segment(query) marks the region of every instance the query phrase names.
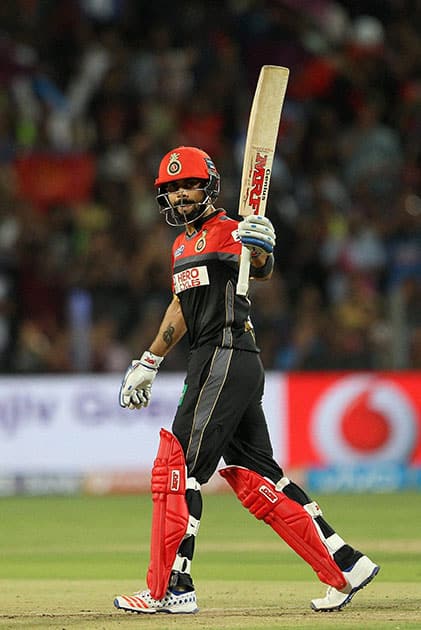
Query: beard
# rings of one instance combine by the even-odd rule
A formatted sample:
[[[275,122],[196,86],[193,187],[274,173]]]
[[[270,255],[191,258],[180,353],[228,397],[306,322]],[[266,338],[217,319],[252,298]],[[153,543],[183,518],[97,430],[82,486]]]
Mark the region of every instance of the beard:
[[[186,199],[181,202],[177,203],[174,210],[180,223],[185,225],[193,223],[200,218],[207,209],[209,204],[201,203]],[[189,207],[188,213],[182,209]]]

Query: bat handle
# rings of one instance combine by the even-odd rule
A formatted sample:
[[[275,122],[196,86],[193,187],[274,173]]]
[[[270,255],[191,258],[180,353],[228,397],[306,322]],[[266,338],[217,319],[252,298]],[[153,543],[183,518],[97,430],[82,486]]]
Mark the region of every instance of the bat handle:
[[[239,272],[236,290],[236,295],[246,296],[248,292],[249,282],[250,258],[251,252],[246,246],[242,246],[241,256],[239,268]]]

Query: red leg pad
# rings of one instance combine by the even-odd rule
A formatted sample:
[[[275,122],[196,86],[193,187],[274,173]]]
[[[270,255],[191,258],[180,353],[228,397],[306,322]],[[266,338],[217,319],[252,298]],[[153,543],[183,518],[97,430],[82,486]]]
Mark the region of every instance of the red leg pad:
[[[161,428],[160,435],[160,443],[152,471],[151,487],[153,504],[150,561],[147,576],[147,581],[152,597],[159,600],[163,598],[167,589],[170,576],[178,548],[187,530],[189,514],[185,496],[186,490],[186,467],[184,454],[181,445],[173,434]]]
[[[231,486],[242,504],[257,518],[262,520],[272,527],[285,542],[312,567],[321,581],[340,590],[346,586],[346,581],[341,571],[333,560],[318,534],[312,518],[300,504],[288,498],[285,494],[276,490],[274,484],[267,480],[257,473],[245,468],[234,466],[229,466],[219,471]]]

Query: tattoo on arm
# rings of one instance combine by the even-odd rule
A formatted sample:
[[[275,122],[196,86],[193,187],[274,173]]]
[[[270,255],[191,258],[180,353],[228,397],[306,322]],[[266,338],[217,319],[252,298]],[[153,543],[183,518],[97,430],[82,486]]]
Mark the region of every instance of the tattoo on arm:
[[[168,348],[171,344],[172,344],[175,330],[175,328],[173,325],[169,324],[167,328],[163,331],[163,333],[162,337]]]

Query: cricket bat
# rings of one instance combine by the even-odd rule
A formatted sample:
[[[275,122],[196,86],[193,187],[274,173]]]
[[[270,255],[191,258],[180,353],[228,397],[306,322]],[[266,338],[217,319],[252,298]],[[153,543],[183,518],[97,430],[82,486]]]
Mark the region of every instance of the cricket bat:
[[[289,75],[289,68],[272,65],[264,65],[261,69],[253,100],[249,120],[243,162],[238,215],[243,217],[253,214],[265,214],[274,156],[280,121]],[[245,297],[248,291],[250,262],[250,251],[244,245],[242,249],[236,293]]]

